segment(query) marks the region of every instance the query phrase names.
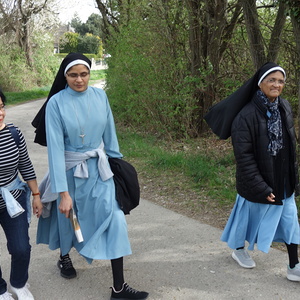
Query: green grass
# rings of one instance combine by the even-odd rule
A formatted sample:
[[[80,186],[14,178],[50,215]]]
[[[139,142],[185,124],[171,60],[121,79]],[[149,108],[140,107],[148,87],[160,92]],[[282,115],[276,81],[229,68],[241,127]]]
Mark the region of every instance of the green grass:
[[[235,165],[232,151],[230,150],[220,153],[217,151],[207,151],[207,149],[199,149],[196,140],[189,140],[177,142],[171,142],[154,139],[155,137],[144,134],[134,132],[117,125],[118,129],[119,142],[125,159],[131,160],[138,165],[139,169],[149,177],[157,178],[158,177],[165,178],[169,176],[174,177],[174,174],[179,174],[188,180],[184,181],[189,185],[188,188],[196,192],[200,191],[204,192],[207,196],[217,201],[221,205],[230,205],[234,202],[236,194],[235,185]],[[184,151],[184,146],[188,149]]]
[[[40,88],[28,91],[20,92],[6,92],[5,95],[7,99],[7,105],[12,105],[22,103],[27,101],[34,100],[47,97],[50,90],[50,87],[42,87],[44,88]]]
[[[220,204],[224,204],[226,205],[232,203],[233,199],[235,199],[236,190],[235,189],[235,166],[232,153],[227,153],[223,155],[225,156],[220,155],[219,159],[212,157],[207,156],[204,152],[200,152],[196,154],[190,154],[187,158],[187,166],[185,174],[191,178],[192,178],[195,184],[194,187],[197,188],[205,189],[208,196],[214,199],[218,199]]]
[[[229,141],[217,141],[216,137],[206,139],[194,139],[172,142],[159,139],[144,133],[138,133],[131,129],[127,129],[122,126],[117,124],[120,147],[125,159],[134,162],[142,174],[146,174],[148,180],[156,180],[164,186],[170,184],[169,190],[175,189],[180,185],[180,181],[184,178],[184,187],[182,187],[183,193],[188,192],[198,193],[198,206],[202,200],[213,202],[215,206],[226,214],[232,208],[236,198],[235,175],[235,164],[234,155]],[[188,202],[185,198],[185,205],[193,210],[195,206],[195,201]],[[300,197],[296,197],[296,202],[300,215]],[[173,181],[163,180],[169,177],[174,177]],[[172,201],[173,195],[169,195],[169,200]]]
[[[47,86],[45,87],[37,88],[32,90],[21,92],[5,92],[5,95],[7,99],[7,105],[13,105],[32,100],[40,99],[41,98],[45,98],[48,96],[51,86]],[[93,84],[94,81],[105,79],[106,75],[106,71],[104,70],[92,70],[91,73],[90,83]]]
[[[102,80],[106,78],[106,70],[92,70],[91,73],[90,81],[98,80]]]

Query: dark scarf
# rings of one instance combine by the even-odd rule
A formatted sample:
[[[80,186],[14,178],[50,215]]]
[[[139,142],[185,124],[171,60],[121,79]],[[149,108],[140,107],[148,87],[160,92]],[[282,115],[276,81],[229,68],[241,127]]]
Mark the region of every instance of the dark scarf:
[[[63,60],[58,71],[49,93],[46,101],[41,108],[37,114],[32,122],[32,126],[36,128],[35,133],[35,137],[34,142],[39,144],[43,146],[47,145],[46,141],[45,120],[45,116],[46,106],[50,98],[55,94],[62,90],[66,88],[67,82],[64,73],[65,69],[71,62],[75,60],[80,59],[86,61],[91,67],[91,61],[87,57],[80,53],[69,53]]]
[[[279,150],[283,148],[283,143],[282,126],[281,117],[279,109],[279,103],[278,96],[274,102],[270,102],[269,100],[264,93],[260,90],[258,90],[257,93],[258,96],[270,114],[269,114],[267,123],[267,127],[269,140],[268,151],[270,155],[275,156],[278,154]]]

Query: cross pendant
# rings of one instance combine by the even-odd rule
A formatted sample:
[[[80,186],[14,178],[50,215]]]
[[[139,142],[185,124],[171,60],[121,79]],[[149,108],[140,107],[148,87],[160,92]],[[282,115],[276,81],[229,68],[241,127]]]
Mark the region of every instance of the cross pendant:
[[[78,136],[82,138],[82,144],[84,144],[84,140],[85,134],[81,134]]]

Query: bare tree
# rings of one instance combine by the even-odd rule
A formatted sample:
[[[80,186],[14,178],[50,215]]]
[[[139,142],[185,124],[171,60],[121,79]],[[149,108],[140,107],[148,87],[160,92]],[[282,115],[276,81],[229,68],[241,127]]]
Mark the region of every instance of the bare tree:
[[[25,54],[27,63],[29,67],[33,67],[32,47],[33,47],[32,41],[32,37],[34,26],[34,22],[36,17],[44,10],[48,9],[48,4],[49,0],[34,1],[32,0],[15,0],[11,1],[5,0],[0,2],[0,13],[2,16],[2,24],[3,22],[2,34],[14,32],[16,41]]]
[[[257,69],[267,61],[272,61],[276,62],[278,55],[280,47],[280,39],[285,22],[286,18],[285,11],[285,3],[281,2],[279,3],[279,7],[277,12],[277,16],[274,25],[271,29],[271,36],[269,45],[268,49],[264,49],[267,43],[261,32],[261,26],[257,9],[256,0],[242,0],[243,12],[244,17],[249,40],[249,46],[252,58],[253,63],[256,69]],[[270,7],[274,7],[274,4],[268,6]]]
[[[192,41],[190,41],[190,45],[192,56],[195,60],[192,64],[191,70],[197,74],[198,69],[206,70],[207,75],[206,80],[208,83],[206,89],[195,94],[195,97],[199,99],[198,103],[199,107],[197,125],[200,133],[204,131],[202,119],[204,114],[216,99],[219,71],[224,52],[232,37],[236,24],[244,18],[248,37],[248,43],[254,67],[258,68],[267,61],[276,61],[279,53],[281,37],[286,18],[285,13],[285,3],[280,3],[274,23],[269,29],[271,33],[270,41],[268,42],[262,33],[261,28],[262,25],[260,21],[255,0],[239,0],[235,2],[230,2],[223,0],[214,1],[210,0],[202,1],[198,0],[185,0],[188,4],[191,17],[190,29]],[[272,5],[264,6],[264,8],[275,8],[274,2]],[[243,14],[240,13],[243,7]],[[232,18],[227,18],[229,14]]]
[[[219,74],[219,68],[224,52],[225,51],[241,14],[241,5],[240,1],[235,2],[232,6],[228,6],[228,1],[224,0],[218,0],[214,1],[208,0],[204,1],[200,0],[186,0],[189,16],[189,22],[191,61],[191,73],[195,76],[201,77],[207,83],[205,89],[200,90],[196,86],[194,96],[197,100],[198,108],[195,112],[195,125],[199,134],[204,130],[204,124],[203,119],[204,115],[215,100],[217,82]],[[232,17],[228,17],[229,10],[231,16]]]
[[[105,35],[101,38],[104,42],[104,44],[106,40],[112,36],[113,32],[119,32],[119,17],[121,14],[122,6],[123,2],[122,0],[114,1],[106,1],[96,0],[97,5],[100,12],[101,13],[103,22],[103,26],[102,30],[104,34]]]

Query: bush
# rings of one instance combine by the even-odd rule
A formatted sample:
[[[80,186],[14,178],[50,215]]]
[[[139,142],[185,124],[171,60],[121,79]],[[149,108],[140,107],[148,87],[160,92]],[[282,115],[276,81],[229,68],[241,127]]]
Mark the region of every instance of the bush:
[[[1,53],[0,60],[0,66],[1,70],[0,77],[0,85],[3,90],[13,92],[29,90],[38,87],[51,84],[58,68],[60,62],[54,55],[52,51],[53,49],[53,44],[49,42],[49,40],[42,39],[37,37],[35,41],[38,46],[34,49],[33,58],[34,60],[32,69],[26,64],[25,54],[16,46],[9,48],[9,49],[0,41],[0,49]]]
[[[148,32],[146,36],[144,28],[145,24],[136,24],[132,23],[129,27],[122,28],[120,34],[116,37],[115,42],[111,42],[108,48],[108,52],[113,56],[108,60],[107,81],[107,92],[114,111],[120,121],[127,125],[139,128],[146,131],[161,135],[180,137],[185,136],[189,126],[192,111],[195,106],[191,91],[194,89],[191,85],[185,84],[185,78],[188,76],[186,67],[182,62],[183,53],[179,54],[175,60],[171,47],[167,46],[167,41],[162,39],[158,41]]]
[[[10,54],[4,52],[0,44],[0,51],[3,53],[0,57],[0,66],[1,70],[0,77],[0,84],[1,88],[5,91],[18,91],[23,90],[24,87],[32,88],[34,85],[34,79],[32,78],[30,69],[27,67],[25,57],[18,49],[11,49]]]
[[[56,57],[53,52],[53,44],[51,39],[45,40],[44,36],[36,39],[36,43],[40,46],[35,48],[34,55],[34,68],[36,77],[35,81],[36,83],[35,88],[36,86],[40,87],[52,84],[54,77],[58,71],[61,60]]]

